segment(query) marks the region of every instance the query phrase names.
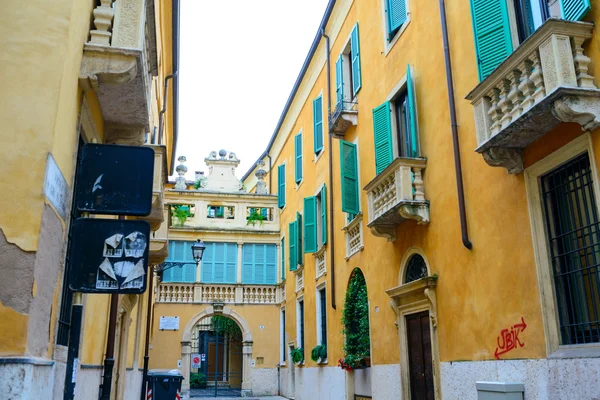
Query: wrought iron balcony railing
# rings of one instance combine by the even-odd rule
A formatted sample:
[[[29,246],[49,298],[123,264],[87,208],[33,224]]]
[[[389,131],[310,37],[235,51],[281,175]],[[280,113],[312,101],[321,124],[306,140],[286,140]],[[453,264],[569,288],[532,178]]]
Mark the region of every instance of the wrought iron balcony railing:
[[[329,117],[329,131],[336,137],[343,137],[350,126],[357,126],[357,116],[358,112],[356,107],[358,103],[350,101],[341,101],[337,103],[333,113]]]

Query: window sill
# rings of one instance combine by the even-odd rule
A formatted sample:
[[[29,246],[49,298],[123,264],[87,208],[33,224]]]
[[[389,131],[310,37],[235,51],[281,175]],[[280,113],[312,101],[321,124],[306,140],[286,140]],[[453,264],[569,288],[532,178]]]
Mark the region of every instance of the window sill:
[[[561,346],[555,351],[548,355],[547,359],[561,359],[584,358],[600,358],[600,343],[591,343],[593,344],[581,345],[565,345]]]
[[[318,153],[314,153],[315,155],[315,157],[312,162],[316,164],[325,152],[324,146]]]
[[[389,53],[393,48],[398,41],[398,40],[402,35],[410,23],[411,19],[410,20],[410,16],[411,12],[407,13],[407,18],[405,22],[398,30],[395,34],[391,41],[387,39],[387,28],[385,33],[384,40],[385,44],[384,45],[385,49],[384,52],[384,56],[387,57]]]
[[[300,182],[296,182],[296,190],[297,192],[303,183],[303,178]]]
[[[362,220],[362,211],[357,214],[356,214],[355,218],[346,224],[342,229],[344,231],[348,231],[346,230],[350,229],[356,225],[358,220]]]

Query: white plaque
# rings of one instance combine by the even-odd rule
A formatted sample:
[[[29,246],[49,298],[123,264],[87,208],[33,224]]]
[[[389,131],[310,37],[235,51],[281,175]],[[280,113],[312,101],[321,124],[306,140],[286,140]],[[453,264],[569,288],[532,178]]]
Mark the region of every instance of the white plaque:
[[[159,329],[162,330],[179,330],[179,317],[167,316],[161,316],[160,318]]]
[[[191,357],[192,362],[191,367],[192,368],[201,368],[201,355],[199,354],[192,354]]]
[[[50,153],[48,153],[44,186],[44,193],[50,202],[58,212],[60,216],[64,219],[66,218],[66,214],[68,190],[68,185],[58,166]]]

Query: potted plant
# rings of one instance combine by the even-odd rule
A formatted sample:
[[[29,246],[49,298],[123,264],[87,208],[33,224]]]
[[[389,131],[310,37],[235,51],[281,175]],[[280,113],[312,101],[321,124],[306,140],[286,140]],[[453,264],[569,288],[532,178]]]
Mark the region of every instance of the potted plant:
[[[267,218],[267,217],[263,215],[254,208],[253,207],[250,214],[247,218],[247,225],[253,224],[251,225],[255,226],[256,222],[259,222],[261,226],[265,223],[264,222]]]
[[[194,389],[199,389],[208,387],[207,386],[207,380],[204,374],[200,373],[192,373],[190,377],[190,387]]]
[[[176,225],[183,226],[187,219],[193,215],[190,213],[189,206],[183,205],[173,205],[172,208],[172,215],[173,217],[176,221]]]
[[[294,348],[290,353],[292,361],[294,364],[299,365],[303,363],[304,361],[304,352],[302,348]]]
[[[324,363],[326,362],[327,358],[327,345],[323,344],[317,346],[312,349],[311,354],[311,359],[319,364]]]

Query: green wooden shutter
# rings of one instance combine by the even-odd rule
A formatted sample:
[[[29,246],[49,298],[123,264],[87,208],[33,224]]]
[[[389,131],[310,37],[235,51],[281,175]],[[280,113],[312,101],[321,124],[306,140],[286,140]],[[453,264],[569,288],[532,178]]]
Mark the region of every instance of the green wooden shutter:
[[[295,271],[297,268],[297,251],[296,253],[297,247],[297,221],[293,221],[289,223],[289,261],[290,265],[289,267],[290,271]]]
[[[386,102],[381,105],[373,109],[373,118],[375,149],[376,174],[378,174],[386,168],[393,160],[393,146],[391,120],[391,107],[389,102]]]
[[[286,198],[285,197],[285,164],[281,164],[283,165],[278,166],[278,207],[281,208],[285,207]]]
[[[359,32],[358,23],[356,23],[351,33],[351,67],[353,90],[353,94],[356,95],[360,89],[362,84],[361,79],[361,68],[360,55]]]
[[[419,157],[419,152],[418,143],[419,145],[417,126],[417,117],[415,95],[414,83],[412,79],[411,68],[410,64],[407,67],[407,94],[408,102],[409,124],[410,141],[411,147],[409,150],[410,157]]]
[[[281,279],[282,281],[285,280],[285,238],[282,238],[281,241]]]
[[[303,239],[304,241],[303,230],[303,224],[302,220],[303,220],[302,214],[297,211],[296,222],[296,229],[297,234],[296,237],[297,241],[296,245],[297,253],[297,262],[300,266],[304,264]]]
[[[313,116],[314,140],[314,152],[319,153],[323,148],[323,115],[322,96],[318,96],[313,102]]]
[[[265,244],[265,263],[264,284],[272,285],[277,283],[277,248],[275,244]]]
[[[341,103],[343,100],[344,96],[343,85],[344,87],[343,74],[343,56],[341,53],[336,63],[336,108],[341,107]]]
[[[358,214],[359,212],[359,197],[358,178],[357,155],[356,145],[352,143],[340,140],[340,151],[342,200],[342,211],[347,213]]]
[[[300,183],[302,180],[302,133],[295,136],[295,179],[296,183]]]
[[[406,0],[386,0],[386,7],[388,23],[388,40],[392,39],[394,35],[404,23],[407,18],[407,13]]]
[[[323,186],[320,193],[321,201],[321,212],[320,219],[321,217],[322,238],[322,243],[324,246],[327,242],[327,206],[326,191],[326,187],[324,184]]]
[[[562,18],[566,20],[575,21],[582,20],[585,15],[590,11],[591,7],[589,0],[560,0],[560,4],[562,16]]]
[[[513,50],[506,0],[470,0],[477,57],[480,81],[484,79],[503,61],[511,54]]]
[[[304,198],[304,253],[312,253],[317,251],[317,217],[316,196]]]

